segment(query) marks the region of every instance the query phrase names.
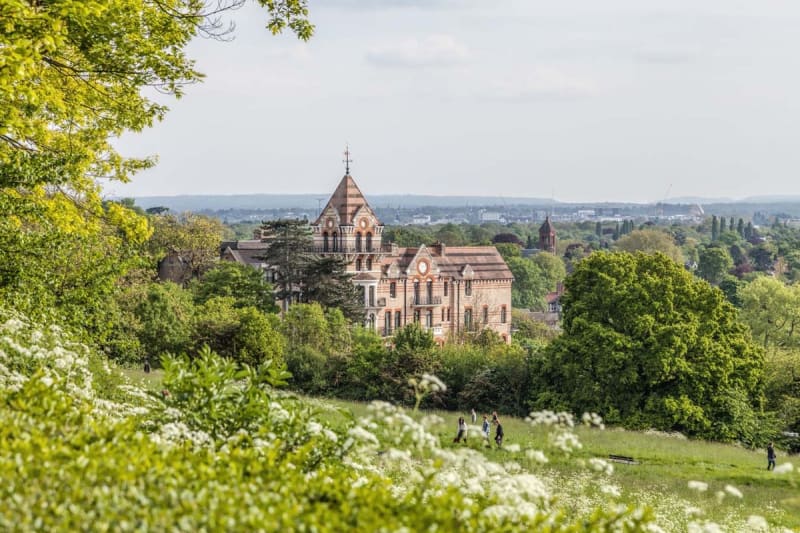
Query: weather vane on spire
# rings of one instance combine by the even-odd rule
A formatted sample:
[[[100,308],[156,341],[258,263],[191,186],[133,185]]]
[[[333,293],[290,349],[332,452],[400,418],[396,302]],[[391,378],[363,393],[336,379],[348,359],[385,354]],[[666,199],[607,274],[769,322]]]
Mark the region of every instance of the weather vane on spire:
[[[343,161],[346,165],[346,175],[349,175],[349,165],[352,161],[352,159],[350,159],[350,155],[349,146],[350,145],[346,144],[346,149],[344,153],[345,158]]]

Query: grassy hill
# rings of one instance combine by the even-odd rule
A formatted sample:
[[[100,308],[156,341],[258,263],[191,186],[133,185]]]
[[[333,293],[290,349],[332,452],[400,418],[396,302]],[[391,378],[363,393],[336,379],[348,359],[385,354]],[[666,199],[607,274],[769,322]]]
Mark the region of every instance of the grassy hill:
[[[578,426],[573,429],[582,446],[568,454],[555,448],[551,439],[558,433],[557,428],[530,424],[524,420],[501,415],[506,435],[503,449],[487,447],[476,426],[465,445],[484,454],[489,460],[500,463],[517,462],[520,468],[537,476],[556,496],[556,504],[567,512],[581,515],[600,505],[646,504],[654,510],[659,525],[668,531],[685,531],[689,520],[709,520],[724,526],[729,531],[753,530],[756,525],[747,521],[752,514],[766,518],[774,531],[800,529],[800,472],[775,473],[766,471],[766,454],[764,450],[750,450],[735,446],[688,439],[680,435],[657,432],[633,432],[613,428],[601,429]],[[344,426],[368,413],[368,404],[328,399],[312,400],[322,419],[334,426]],[[459,413],[440,411],[422,411],[411,414],[416,418],[433,415],[442,419],[430,428],[446,449],[465,446],[452,443]],[[160,387],[161,371],[145,374],[137,370],[125,370],[128,376],[154,390]],[[599,472],[606,466],[592,459],[607,459],[612,454],[633,457],[638,464],[612,463],[613,473]],[[543,450],[547,463],[539,462],[528,454],[528,450]],[[689,481],[705,483],[708,489],[702,491],[690,488]],[[778,465],[796,460],[778,452]]]
[[[567,509],[581,514],[599,501],[646,504],[654,509],[660,525],[669,531],[684,530],[690,517],[707,519],[725,526],[731,531],[742,531],[752,528],[746,522],[751,515],[764,516],[772,526],[800,530],[800,492],[798,471],[778,474],[766,471],[766,451],[754,451],[735,446],[687,439],[680,435],[652,432],[636,432],[614,429],[574,428],[583,447],[568,455],[555,451],[549,440],[552,428],[534,426],[520,419],[500,415],[506,434],[504,449],[488,448],[477,435],[469,439],[467,445],[480,451],[495,462],[515,461],[542,479]],[[418,415],[438,414],[443,420],[432,429],[446,448],[464,445],[452,443],[459,413],[428,411]],[[324,400],[341,411],[330,411],[329,420],[343,422],[351,416],[363,416],[367,411],[367,404],[330,400]],[[607,459],[610,454],[634,457],[638,465],[613,463],[613,474],[598,476],[593,472],[589,461],[593,458]],[[549,462],[542,464],[525,456],[525,449],[543,450]],[[689,481],[707,482],[708,490],[700,491],[689,488]],[[778,465],[796,460],[778,452]],[[726,485],[741,491],[741,499],[726,491]]]

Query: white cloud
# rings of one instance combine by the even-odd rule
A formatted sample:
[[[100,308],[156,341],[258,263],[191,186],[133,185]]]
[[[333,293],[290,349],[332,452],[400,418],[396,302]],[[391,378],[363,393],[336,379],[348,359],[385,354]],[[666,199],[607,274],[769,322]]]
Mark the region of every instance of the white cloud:
[[[523,75],[508,78],[495,83],[487,97],[491,99],[518,101],[548,99],[569,99],[582,97],[590,95],[597,91],[597,85],[591,80],[571,75],[553,67],[538,67]]]
[[[469,52],[466,46],[460,43],[450,35],[432,35],[421,40],[417,39],[410,39],[400,43],[373,48],[368,52],[366,57],[368,62],[376,66],[385,67],[418,68],[427,67],[449,67],[464,63],[469,58]]]

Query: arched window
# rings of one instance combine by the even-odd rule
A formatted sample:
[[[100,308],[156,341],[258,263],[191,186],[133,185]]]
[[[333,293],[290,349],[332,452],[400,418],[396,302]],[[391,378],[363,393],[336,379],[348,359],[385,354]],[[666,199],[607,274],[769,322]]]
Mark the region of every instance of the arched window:
[[[388,336],[391,335],[392,323],[392,315],[391,311],[387,311],[385,314],[384,336]]]
[[[488,324],[488,316],[489,318],[488,307],[486,306],[484,306],[482,310],[482,320],[484,324]]]
[[[370,287],[369,285],[369,306],[374,308],[375,304],[375,287],[371,285]]]
[[[368,252],[372,252],[372,235],[369,231],[366,235],[366,251]]]
[[[396,296],[396,282],[390,282],[389,288],[390,298],[395,298]]]
[[[362,236],[360,232],[356,234],[356,238],[355,243],[357,253],[362,251]]]
[[[472,310],[467,308],[464,312],[464,325],[466,330],[470,330],[472,327]]]
[[[332,247],[334,252],[338,251],[338,236],[336,232],[333,232],[332,236],[333,240],[333,247]]]
[[[472,293],[472,281],[470,280],[465,280],[464,285],[464,292],[465,296],[470,296]]]
[[[433,282],[429,279],[426,284],[426,288],[427,304],[432,304],[433,298]]]
[[[507,310],[506,306],[502,306],[501,309],[501,323],[505,324],[507,321]]]
[[[374,313],[371,313],[369,317],[369,325],[370,329],[374,331],[375,330],[375,326],[376,318]]]
[[[329,250],[329,236],[328,232],[324,232],[323,235],[323,252],[328,252]]]
[[[356,271],[361,271],[362,269],[362,261],[359,257],[359,259],[356,259],[355,266]]]
[[[419,282],[415,280],[413,289],[414,291],[414,303],[418,305],[419,305],[420,301],[420,295]]]
[[[400,329],[402,326],[402,313],[400,310],[396,310],[395,313],[395,329]]]
[[[433,312],[432,310],[428,310],[426,314],[426,318],[425,325],[427,328],[431,328],[433,325]]]
[[[369,258],[366,259],[366,269],[367,271],[371,271],[372,269],[372,258],[367,257]]]

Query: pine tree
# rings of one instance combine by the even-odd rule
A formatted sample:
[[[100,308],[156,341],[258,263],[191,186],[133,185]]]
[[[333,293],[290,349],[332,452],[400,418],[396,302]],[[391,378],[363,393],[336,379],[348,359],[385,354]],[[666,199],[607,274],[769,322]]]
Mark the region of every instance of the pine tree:
[[[748,221],[744,231],[745,239],[749,239],[752,238],[753,234],[753,226],[752,221]]]
[[[597,236],[599,237],[597,238],[602,238],[602,225],[600,221],[598,221],[597,223],[596,221],[595,232]]]
[[[739,218],[738,221],[737,228],[737,232],[740,236],[740,237],[744,238],[745,235],[744,230],[744,222],[742,218]]]
[[[300,300],[302,292],[305,271],[315,257],[310,251],[313,241],[310,227],[307,221],[291,220],[277,220],[263,223],[261,227],[263,236],[261,240],[270,244],[263,258],[276,275],[276,298],[284,302],[284,312],[292,300]]]
[[[619,222],[617,222],[615,228],[613,236],[613,240],[617,241],[620,237],[620,226]]]
[[[730,232],[733,232],[735,227],[734,217],[732,215],[729,220],[729,224],[728,229]]]
[[[719,222],[716,215],[712,216],[711,238],[712,242],[717,241],[719,237]]]

